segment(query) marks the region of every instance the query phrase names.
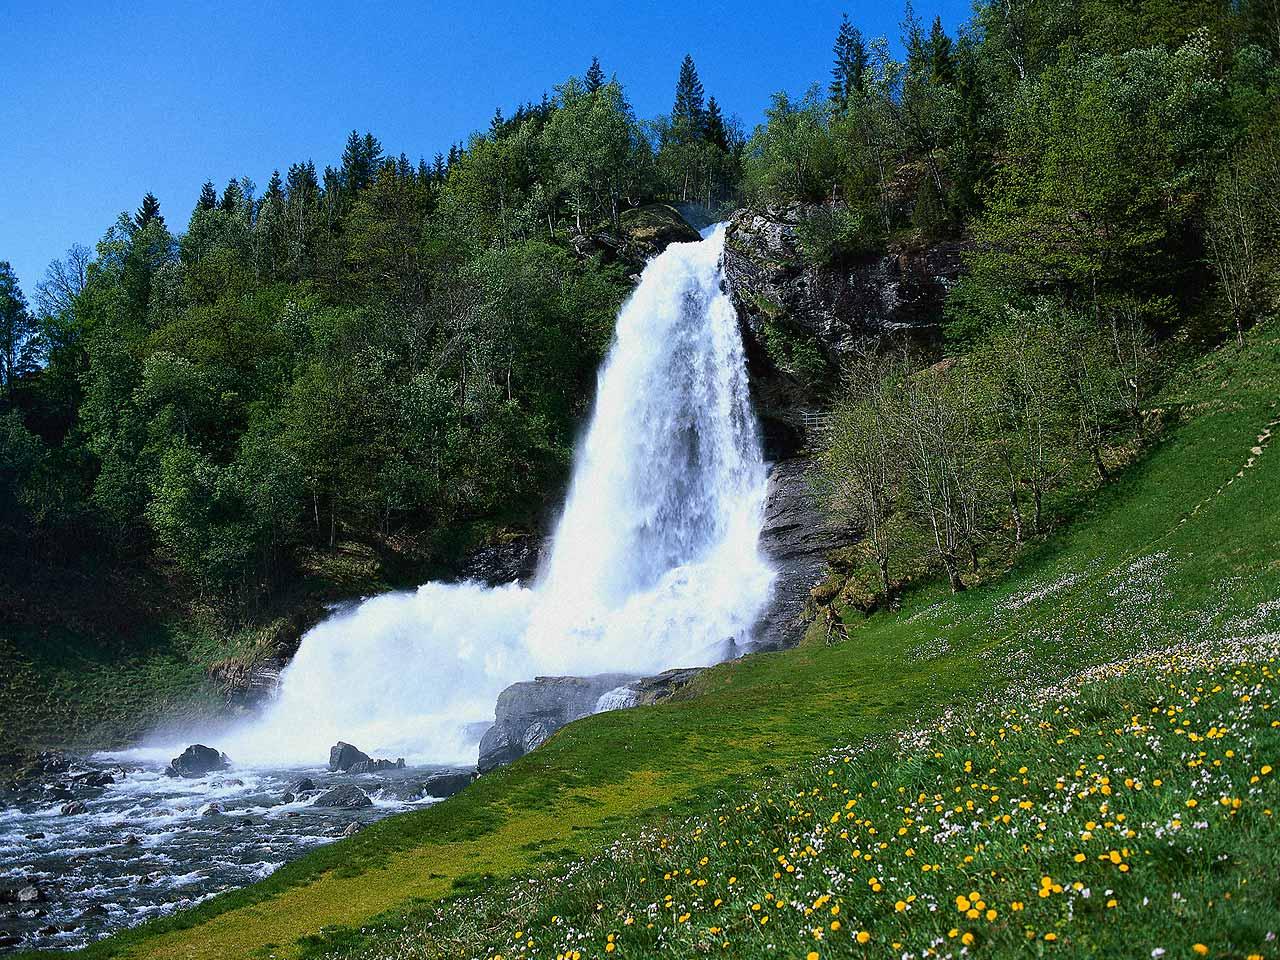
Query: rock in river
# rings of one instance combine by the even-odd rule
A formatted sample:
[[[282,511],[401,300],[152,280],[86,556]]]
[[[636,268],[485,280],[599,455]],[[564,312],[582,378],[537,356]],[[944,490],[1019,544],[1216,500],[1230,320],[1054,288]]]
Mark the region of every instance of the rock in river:
[[[355,763],[369,761],[373,759],[353,745],[340,741],[330,749],[328,767],[330,771],[339,771],[346,772]]]
[[[227,769],[230,765],[229,758],[215,749],[201,744],[194,744],[185,749],[179,757],[173,759],[165,772],[168,777],[197,778],[212,772]]]
[[[346,784],[334,788],[323,794],[313,804],[318,807],[325,807],[351,809],[372,806],[372,801],[360,788],[350,784]]]

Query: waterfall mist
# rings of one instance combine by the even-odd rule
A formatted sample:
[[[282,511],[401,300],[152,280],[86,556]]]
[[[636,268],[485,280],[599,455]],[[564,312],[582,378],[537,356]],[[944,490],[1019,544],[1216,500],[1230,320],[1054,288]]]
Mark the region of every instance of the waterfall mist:
[[[600,373],[594,412],[577,452],[571,485],[544,564],[532,585],[426,584],[414,591],[378,596],[330,618],[307,633],[274,698],[259,718],[219,737],[219,744],[240,765],[283,765],[320,763],[335,740],[347,740],[372,753],[422,762],[474,762],[476,722],[492,719],[495,697],[506,685],[538,675],[619,672],[649,674],[673,667],[710,664],[724,658],[730,638],[744,641],[764,607],[774,575],[757,550],[766,482],[757,422],[750,407],[743,348],[733,307],[721,289],[722,226],[699,242],[673,245],[649,263],[636,290],[620,312],[614,342]]]

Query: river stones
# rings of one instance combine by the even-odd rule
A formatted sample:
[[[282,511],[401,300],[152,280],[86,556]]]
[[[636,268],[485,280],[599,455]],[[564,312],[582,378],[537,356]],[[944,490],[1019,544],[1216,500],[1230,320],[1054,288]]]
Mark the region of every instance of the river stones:
[[[83,800],[73,800],[62,805],[60,809],[61,814],[65,816],[76,815],[86,813],[87,807]]]
[[[364,791],[352,784],[345,784],[331,789],[316,799],[314,806],[319,807],[353,809],[371,806],[372,801]]]
[[[229,757],[215,749],[201,744],[195,744],[186,748],[180,756],[173,759],[165,772],[166,776],[186,778],[197,778],[212,772],[227,769],[230,765]]]
[[[348,771],[353,764],[369,761],[373,759],[353,745],[340,741],[331,748],[329,758],[328,767],[330,771]]]

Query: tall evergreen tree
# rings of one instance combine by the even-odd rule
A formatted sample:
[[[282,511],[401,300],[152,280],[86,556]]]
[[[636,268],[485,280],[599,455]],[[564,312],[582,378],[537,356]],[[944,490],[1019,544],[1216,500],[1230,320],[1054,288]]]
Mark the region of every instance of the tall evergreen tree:
[[[268,184],[264,199],[268,199],[279,202],[283,202],[284,196],[283,182],[279,170],[276,168],[273,172]]]
[[[677,142],[687,143],[703,139],[705,124],[704,90],[691,55],[686,55],[681,66],[671,118],[673,135]]]
[[[956,65],[951,40],[943,28],[940,17],[935,17],[927,44],[927,53],[931,78],[935,84],[951,86],[956,81]]]
[[[605,75],[598,58],[593,56],[591,64],[586,73],[585,78],[586,89],[588,93],[594,93],[604,85],[605,81]]]
[[[134,222],[139,230],[143,229],[155,220],[161,224],[165,223],[160,211],[160,204],[158,200],[150,191],[144,197],[141,205],[134,217]]]
[[[224,190],[220,202],[220,207],[224,212],[233,213],[237,211],[244,199],[243,191],[239,183],[232,177]]]
[[[723,116],[715,97],[711,96],[708,101],[707,105],[705,123],[705,136],[707,141],[725,152],[729,151],[729,133],[724,121]]]
[[[198,208],[206,211],[214,209],[217,205],[218,201],[218,197],[216,189],[211,180],[205,182],[202,187],[198,203]]]
[[[835,57],[830,88],[830,96],[834,105],[841,110],[846,109],[853,94],[864,90],[869,60],[866,42],[860,30],[854,26],[845,13],[833,49]]]

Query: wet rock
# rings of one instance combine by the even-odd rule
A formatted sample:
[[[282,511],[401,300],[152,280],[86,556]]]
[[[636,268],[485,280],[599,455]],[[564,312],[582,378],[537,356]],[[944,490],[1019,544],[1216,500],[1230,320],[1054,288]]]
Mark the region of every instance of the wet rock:
[[[805,457],[774,463],[770,469],[764,521],[760,537],[760,550],[777,573],[769,601],[745,652],[780,649],[798,644],[806,629],[806,606],[811,590],[825,576],[827,556],[851,541],[851,532],[833,527],[820,509],[807,480],[810,461]]]
[[[680,668],[669,670],[652,677],[641,678],[630,685],[635,694],[635,705],[647,705],[666,701],[700,674],[705,668],[696,667],[692,668]]]
[[[135,846],[140,845],[142,841],[140,837],[135,834],[127,834],[122,838],[122,843],[127,846]]]
[[[45,839],[46,834],[42,832],[33,832],[25,835],[25,839],[32,841]]]
[[[211,802],[205,809],[201,815],[207,817],[218,815],[223,812],[222,806],[216,802]]]
[[[339,771],[346,772],[354,763],[373,759],[353,745],[340,741],[331,748],[329,758],[328,767],[330,771]]]
[[[474,771],[461,771],[454,773],[444,773],[434,774],[422,783],[419,791],[421,795],[443,799],[452,796],[468,786],[474,777]]]
[[[537,747],[558,729],[575,720],[593,713],[601,695],[636,678],[626,674],[604,674],[591,677],[541,677],[511,685],[500,694],[495,709],[495,723],[485,734],[479,745],[478,771],[483,773],[514,761]]]
[[[334,788],[321,795],[313,805],[317,807],[351,809],[366,807],[372,805],[372,801],[364,791],[352,784],[345,784]]]
[[[403,757],[394,761],[383,759],[369,759],[357,761],[349,766],[346,772],[353,774],[362,774],[386,770],[402,769],[406,766]]]
[[[342,833],[342,837],[346,838],[353,836],[361,830],[363,826],[359,823],[354,821],[349,823]]]
[[[45,896],[43,890],[39,887],[33,884],[29,884],[18,889],[16,896],[16,902],[21,903],[36,903],[44,900]]]
[[[291,794],[298,795],[318,789],[315,783],[310,777],[304,777],[295,783],[290,789]]]
[[[507,534],[473,550],[464,561],[461,571],[462,579],[479,581],[491,587],[519,580],[526,581],[532,578],[536,572],[545,540],[526,534]]]
[[[10,934],[4,933],[0,933],[0,948],[7,948],[17,946],[22,942],[20,937]]]
[[[280,804],[289,804],[295,802],[297,798],[293,793],[287,792],[281,797]]]
[[[71,775],[71,779],[78,784],[89,787],[104,787],[115,783],[115,777],[111,774],[105,771],[85,771]]]
[[[204,776],[211,772],[223,770],[230,766],[229,758],[215,749],[201,744],[195,744],[186,748],[180,756],[172,760],[164,774],[171,777],[194,778]]]
[[[82,814],[86,812],[87,808],[86,804],[80,800],[73,800],[62,805],[60,809],[61,814],[65,816]]]

